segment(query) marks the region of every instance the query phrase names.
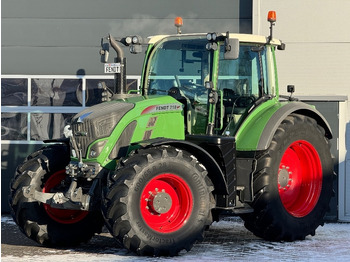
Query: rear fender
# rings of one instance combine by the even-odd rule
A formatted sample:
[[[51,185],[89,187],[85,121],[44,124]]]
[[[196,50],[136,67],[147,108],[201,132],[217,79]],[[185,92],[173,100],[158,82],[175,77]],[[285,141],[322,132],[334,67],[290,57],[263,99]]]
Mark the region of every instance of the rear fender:
[[[265,150],[268,148],[277,129],[284,119],[289,115],[295,113],[310,117],[316,120],[319,125],[323,127],[325,131],[325,135],[328,139],[332,139],[332,132],[330,127],[325,118],[314,107],[302,102],[275,102],[272,100],[266,102],[254,110],[247,118],[238,131],[236,135],[237,151],[256,151]]]
[[[307,104],[300,102],[294,102],[287,104],[276,111],[266,124],[266,125],[259,140],[257,150],[264,150],[268,148],[277,129],[284,119],[289,115],[293,113],[297,113],[298,114],[307,116],[316,120],[318,124],[323,127],[325,131],[325,135],[328,139],[332,139],[332,132],[330,127],[328,123],[321,113],[311,106]]]

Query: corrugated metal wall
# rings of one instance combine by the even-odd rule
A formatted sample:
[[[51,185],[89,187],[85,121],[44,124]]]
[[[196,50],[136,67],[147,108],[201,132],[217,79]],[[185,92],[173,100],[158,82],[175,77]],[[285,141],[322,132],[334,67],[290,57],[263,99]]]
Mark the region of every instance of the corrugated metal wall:
[[[176,16],[182,16],[184,21],[183,33],[198,32],[226,31],[251,33],[251,24],[252,2],[240,0],[222,0],[218,1],[202,0],[193,1],[183,0],[172,1],[156,0],[149,1],[129,0],[105,0],[101,1],[91,0],[2,0],[2,22],[1,26],[2,46],[2,74],[65,74],[75,74],[80,69],[84,69],[86,74],[103,74],[98,52],[101,38],[111,32],[115,36],[137,35],[146,36],[157,34],[167,34],[176,32],[173,22]],[[128,74],[140,74],[142,59],[143,55],[129,56]]]
[[[202,0],[191,1],[187,0],[167,1],[161,0],[98,0],[2,0],[1,5],[1,57],[2,75],[10,75],[14,74],[24,78],[34,75],[47,75],[53,79],[58,75],[65,75],[67,79],[71,75],[103,75],[103,69],[98,52],[100,48],[100,38],[111,32],[114,36],[138,35],[145,36],[157,34],[172,34],[176,32],[173,22],[176,16],[183,16],[184,22],[183,33],[202,32],[231,32],[252,33],[252,1],[242,0],[222,0],[218,1]],[[1,144],[2,172],[1,178],[2,212],[9,212],[7,197],[9,193],[9,182],[14,173],[16,166],[31,152],[37,149],[40,145],[24,141],[12,141]],[[128,61],[127,75],[140,75],[144,55],[131,55],[126,52]],[[22,106],[18,112],[25,112]],[[47,112],[52,113],[49,106]],[[115,54],[110,54],[111,59]]]

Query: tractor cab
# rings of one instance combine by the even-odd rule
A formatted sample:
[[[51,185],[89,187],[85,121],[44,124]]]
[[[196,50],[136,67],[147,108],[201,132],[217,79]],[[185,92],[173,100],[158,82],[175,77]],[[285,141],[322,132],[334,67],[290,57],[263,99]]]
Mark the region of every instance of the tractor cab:
[[[274,68],[266,66],[271,63],[273,50],[272,45],[266,45],[266,38],[256,39],[248,35],[219,34],[210,33],[208,34],[184,35],[167,36],[151,38],[149,51],[145,61],[142,86],[144,95],[169,95],[181,102],[184,106],[184,115],[187,134],[219,134],[234,135],[240,125],[257,101],[271,98],[275,95]],[[237,54],[233,56],[227,56],[228,50]],[[229,45],[233,42],[240,44]]]

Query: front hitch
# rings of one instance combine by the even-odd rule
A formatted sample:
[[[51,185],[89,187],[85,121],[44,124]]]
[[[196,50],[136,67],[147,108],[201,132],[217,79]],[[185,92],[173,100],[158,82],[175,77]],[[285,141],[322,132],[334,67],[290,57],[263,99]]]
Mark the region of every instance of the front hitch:
[[[101,187],[101,177],[95,177],[88,192],[84,194],[82,187],[78,187],[78,180],[76,176],[71,176],[71,182],[68,189],[64,191],[58,192],[48,193],[37,190],[34,185],[30,185],[22,188],[23,196],[33,201],[37,201],[48,205],[53,208],[62,209],[89,211],[98,210],[100,202],[100,196],[99,198]],[[89,180],[89,178],[86,179]]]
[[[90,211],[90,204],[91,196],[87,194],[83,194],[82,189],[83,188],[79,188],[73,191],[71,191],[69,197],[62,192],[50,193],[46,193],[36,190],[34,186],[30,186],[24,187],[22,189],[24,197],[49,205],[53,208],[62,209],[79,210]]]

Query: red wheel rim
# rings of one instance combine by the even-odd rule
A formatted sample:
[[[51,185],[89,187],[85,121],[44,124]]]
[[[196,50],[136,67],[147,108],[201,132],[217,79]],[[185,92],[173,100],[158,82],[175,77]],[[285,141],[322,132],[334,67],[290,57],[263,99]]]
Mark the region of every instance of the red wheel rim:
[[[303,217],[309,214],[313,210],[317,203],[321,192],[322,184],[322,165],[318,154],[315,148],[308,142],[303,140],[299,140],[291,144],[284,153],[279,167],[278,176],[278,183],[279,195],[283,205],[290,214],[296,217]]]
[[[175,232],[186,224],[192,212],[193,204],[192,192],[187,183],[180,177],[174,174],[162,174],[153,178],[145,187],[142,192],[140,202],[141,214],[146,224],[155,231],[163,233],[168,233]]]
[[[51,218],[57,222],[64,224],[72,224],[80,221],[87,216],[88,212],[88,211],[73,210],[61,209],[54,208],[47,204],[44,204],[44,208],[47,213]],[[42,192],[47,193],[52,193],[57,192],[53,189],[56,187],[66,178],[66,174],[64,169],[53,174],[46,182],[42,191]]]

